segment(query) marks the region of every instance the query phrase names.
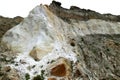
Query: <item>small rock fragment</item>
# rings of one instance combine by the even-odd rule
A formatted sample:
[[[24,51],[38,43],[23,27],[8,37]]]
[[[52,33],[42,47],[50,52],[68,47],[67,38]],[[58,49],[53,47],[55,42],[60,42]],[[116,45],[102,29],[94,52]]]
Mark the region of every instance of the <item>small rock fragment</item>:
[[[7,72],[9,72],[11,69],[11,67],[9,66],[7,66],[3,69]]]
[[[56,80],[56,78],[48,78],[48,80]]]

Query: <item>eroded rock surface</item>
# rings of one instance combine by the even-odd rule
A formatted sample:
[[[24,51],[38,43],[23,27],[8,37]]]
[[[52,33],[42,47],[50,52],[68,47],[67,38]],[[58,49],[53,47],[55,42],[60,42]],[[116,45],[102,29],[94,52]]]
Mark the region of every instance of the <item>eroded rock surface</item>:
[[[19,24],[23,19],[22,17],[18,16],[14,18],[8,18],[0,16],[0,42],[2,37],[5,33],[6,31],[7,33],[7,29],[8,30],[15,26]]]
[[[74,80],[82,80],[80,79],[87,80],[119,80],[120,78],[120,21],[120,16],[116,16],[109,14],[103,14],[103,15],[94,11],[89,10],[81,9],[73,5],[70,9],[66,9],[61,7],[61,3],[53,1],[49,6],[47,5],[39,5],[33,9],[27,17],[18,25],[7,31],[3,37],[1,43],[3,48],[7,49],[7,51],[1,51],[1,55],[2,54],[4,53],[0,59],[2,60],[4,59],[4,62],[12,68],[16,70],[19,75],[19,80]],[[10,54],[8,56],[4,54]],[[3,57],[5,56],[5,60]]]
[[[47,72],[50,72],[50,76],[63,77],[70,77],[71,76],[71,72],[72,68],[71,70],[71,65],[70,61],[64,58],[60,58],[54,62],[49,65],[51,66],[48,66],[48,70],[50,70]]]

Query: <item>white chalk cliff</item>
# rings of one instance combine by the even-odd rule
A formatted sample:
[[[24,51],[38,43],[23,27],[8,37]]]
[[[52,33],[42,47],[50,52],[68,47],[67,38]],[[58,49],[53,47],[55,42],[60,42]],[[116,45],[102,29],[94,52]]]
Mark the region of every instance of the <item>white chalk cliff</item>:
[[[112,44],[112,48],[108,46],[111,52],[110,53],[114,55],[115,58],[119,59],[115,56],[120,56],[119,53],[120,45],[118,40],[118,44],[115,49],[117,51],[118,49],[118,52],[113,52],[115,51],[110,49],[114,49],[114,46],[116,41],[114,40],[120,39],[120,37],[110,38],[106,36],[110,36],[114,36],[113,37],[120,34],[120,22],[118,21],[107,20],[96,18],[91,18],[86,20],[80,18],[82,17],[84,12],[79,14],[79,8],[78,10],[75,6],[75,10],[69,10],[65,9],[60,6],[60,3],[56,2],[52,1],[54,2],[49,6],[45,5],[39,5],[33,9],[25,19],[18,25],[7,31],[5,35],[3,37],[1,43],[3,47],[5,47],[11,51],[12,51],[12,53],[8,55],[14,54],[17,56],[14,60],[15,63],[11,64],[6,64],[17,70],[19,75],[20,75],[20,78],[15,80],[27,80],[25,75],[28,73],[30,76],[29,80],[38,80],[34,77],[38,75],[45,77],[40,80],[58,80],[62,79],[67,80],[98,80],[103,79],[107,80],[111,76],[116,80],[120,79],[119,71],[116,75],[114,72],[115,68],[119,70],[120,68],[117,67],[117,64],[120,65],[119,62],[114,63],[115,67],[111,66],[113,64],[109,61],[113,58],[111,56],[107,56],[108,54],[102,49],[105,49],[108,44]],[[60,72],[55,70],[60,70],[55,68],[59,67],[63,66],[61,70],[66,70]],[[107,69],[104,69],[104,66],[108,64],[112,64],[110,65],[106,66],[110,69],[107,73]],[[61,8],[59,12],[57,12],[57,8]],[[103,45],[104,46],[105,44],[105,48],[100,47]],[[100,54],[102,58],[100,60]],[[96,50],[91,50],[92,48]],[[91,61],[93,60],[91,59],[97,59],[95,60]],[[44,69],[44,73],[43,75],[43,71]],[[56,14],[59,13],[59,15]],[[73,16],[76,15],[78,16]],[[90,46],[93,45],[95,46]]]

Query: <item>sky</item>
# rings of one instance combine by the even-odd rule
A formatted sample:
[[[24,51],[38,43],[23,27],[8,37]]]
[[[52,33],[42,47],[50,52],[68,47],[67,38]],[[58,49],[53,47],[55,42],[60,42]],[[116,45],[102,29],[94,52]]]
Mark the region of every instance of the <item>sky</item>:
[[[4,16],[5,17],[13,17],[18,16],[27,17],[27,16],[32,9],[36,7],[35,6],[42,4],[48,4],[48,5],[53,1],[51,0],[0,0],[0,15]],[[98,12],[103,14],[104,13],[110,13],[116,15],[120,15],[120,0],[55,0],[60,2],[62,3],[62,7],[66,8],[70,8],[70,6],[77,6],[81,8],[88,9],[90,9]]]

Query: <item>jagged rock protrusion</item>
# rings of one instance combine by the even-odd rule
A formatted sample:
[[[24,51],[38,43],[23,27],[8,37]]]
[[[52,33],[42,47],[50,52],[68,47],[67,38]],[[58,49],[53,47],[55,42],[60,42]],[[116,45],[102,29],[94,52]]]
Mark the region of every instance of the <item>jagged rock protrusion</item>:
[[[49,8],[54,14],[58,16],[64,20],[65,18],[65,20],[68,19],[83,20],[81,21],[92,19],[99,19],[103,20],[108,21],[120,22],[120,15],[116,15],[118,16],[114,15],[110,14],[111,13],[107,14],[101,14],[97,12],[93,11],[89,9],[88,10],[79,8],[80,7],[75,6],[71,6],[70,9],[66,9],[61,7],[61,3],[54,1],[50,4]]]

